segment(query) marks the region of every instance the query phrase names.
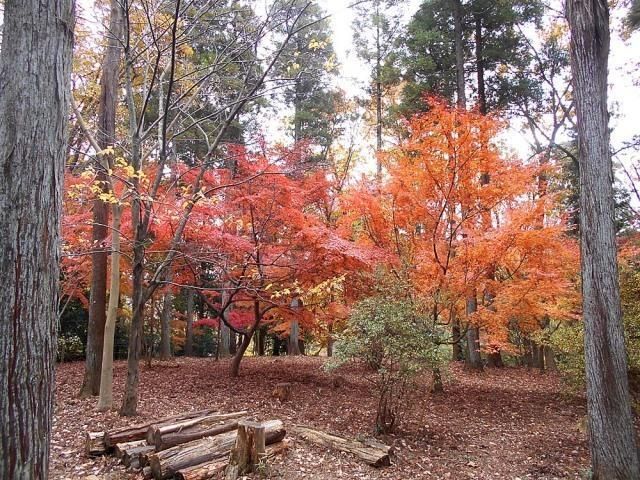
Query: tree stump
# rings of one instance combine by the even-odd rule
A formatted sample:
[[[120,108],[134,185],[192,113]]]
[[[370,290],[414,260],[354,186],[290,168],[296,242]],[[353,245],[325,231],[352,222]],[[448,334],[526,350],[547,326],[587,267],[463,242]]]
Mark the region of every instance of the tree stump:
[[[285,383],[278,383],[273,391],[272,396],[282,402],[290,400],[292,387],[291,383]]]
[[[85,445],[85,452],[87,456],[91,457],[103,455],[107,454],[107,448],[105,442],[105,432],[87,432],[86,436]]]
[[[239,422],[235,446],[231,451],[229,463],[225,475],[226,480],[235,480],[240,476],[255,471],[264,457],[266,449],[265,440],[265,425],[260,422],[245,420]]]

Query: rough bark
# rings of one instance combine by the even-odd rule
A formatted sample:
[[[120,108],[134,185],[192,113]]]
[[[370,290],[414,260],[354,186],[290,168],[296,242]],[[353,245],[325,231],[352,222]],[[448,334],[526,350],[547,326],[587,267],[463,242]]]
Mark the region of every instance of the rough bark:
[[[106,321],[106,302],[108,250],[103,246],[110,232],[108,228],[109,214],[109,205],[97,198],[93,203],[93,214],[92,237],[93,243],[91,284],[85,369],[83,383],[80,394],[84,396],[98,395],[101,387],[101,372],[103,360],[103,351]],[[97,145],[102,149],[115,145],[115,133],[116,111],[118,99],[119,71],[121,52],[122,12],[119,1],[112,0],[111,5],[109,29],[106,33],[108,39],[104,56],[100,84],[100,99],[98,109],[98,122],[96,136]],[[107,172],[100,168],[97,179],[102,182],[101,186],[104,192],[108,192]]]
[[[0,476],[4,480],[35,478],[47,478],[53,397],[59,270],[60,225],[63,173],[66,149],[69,94],[74,21],[74,2],[70,0],[6,0],[4,4],[4,18],[0,65],[0,275],[4,284],[0,298]]]
[[[194,293],[192,289],[188,289],[184,292],[187,298],[186,319],[186,327],[185,356],[193,356],[193,329],[194,307]]]
[[[365,440],[365,441],[349,439],[306,427],[295,427],[295,433],[300,437],[309,442],[325,446],[353,454],[368,464],[375,467],[389,466],[391,463],[392,447],[383,444],[373,440]]]
[[[585,329],[585,361],[590,444],[593,478],[597,480],[627,480],[640,478],[640,469],[634,424],[630,400],[621,312],[614,219],[613,169],[610,154],[607,102],[607,73],[610,37],[608,4],[606,0],[583,1],[567,0],[566,8],[571,34],[570,47],[578,132],[580,171],[580,219],[583,310]]]

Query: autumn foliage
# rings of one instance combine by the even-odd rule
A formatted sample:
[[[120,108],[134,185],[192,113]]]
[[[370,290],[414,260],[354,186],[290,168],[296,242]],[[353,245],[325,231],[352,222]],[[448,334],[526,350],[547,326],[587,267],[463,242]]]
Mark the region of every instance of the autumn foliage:
[[[575,279],[577,268],[577,246],[566,234],[565,220],[554,211],[555,196],[545,191],[541,195],[539,179],[554,175],[552,170],[524,163],[503,153],[496,139],[504,125],[497,118],[451,108],[438,99],[430,99],[430,111],[416,116],[407,123],[408,137],[401,145],[385,154],[383,160],[389,174],[378,185],[363,181],[349,193],[341,226],[344,232],[350,231],[359,244],[381,248],[394,258],[391,268],[393,274],[410,282],[414,295],[426,301],[434,324],[449,325],[456,319],[463,319],[467,325],[480,326],[487,335],[484,348],[508,348],[510,329],[532,332],[542,327],[549,318],[559,320],[572,318],[576,300]],[[477,311],[466,316],[466,301],[474,297],[478,304]]]

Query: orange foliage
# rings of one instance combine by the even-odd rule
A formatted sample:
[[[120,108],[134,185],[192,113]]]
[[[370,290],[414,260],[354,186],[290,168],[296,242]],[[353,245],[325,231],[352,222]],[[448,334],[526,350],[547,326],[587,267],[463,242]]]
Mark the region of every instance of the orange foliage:
[[[400,146],[383,156],[388,174],[379,186],[363,183],[349,193],[345,214],[340,222],[343,233],[350,232],[361,245],[382,247],[396,258],[392,268],[410,282],[418,296],[426,301],[436,323],[449,324],[454,313],[460,318],[464,317],[466,297],[477,295],[479,310],[466,318],[468,322],[483,327],[494,345],[506,344],[508,327],[515,323],[526,332],[539,329],[544,318],[569,319],[576,299],[575,281],[578,253],[577,245],[565,235],[564,220],[550,216],[555,200],[551,195],[538,196],[539,168],[502,154],[494,140],[503,126],[496,118],[450,108],[445,103],[431,99],[429,112],[415,117],[408,124],[409,136]]]

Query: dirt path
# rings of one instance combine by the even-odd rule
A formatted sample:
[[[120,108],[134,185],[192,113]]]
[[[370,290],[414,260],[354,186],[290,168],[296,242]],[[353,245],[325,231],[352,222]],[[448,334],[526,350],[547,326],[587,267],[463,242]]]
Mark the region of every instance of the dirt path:
[[[415,390],[413,408],[405,413],[399,432],[382,439],[395,447],[397,457],[393,467],[377,470],[359,463],[349,456],[298,442],[290,452],[272,466],[271,477],[285,479],[477,479],[540,480],[585,478],[588,468],[588,453],[584,435],[577,429],[585,411],[581,399],[562,395],[559,383],[555,377],[519,369],[494,370],[471,375],[455,364],[446,373],[445,394],[433,396],[426,393],[427,385]],[[91,475],[106,476],[111,480],[137,478],[109,459],[89,460],[82,456],[84,432],[127,425],[135,422],[213,406],[223,411],[246,409],[264,418],[279,418],[288,423],[305,424],[351,436],[370,435],[375,405],[365,371],[353,367],[338,373],[345,381],[336,388],[331,376],[322,370],[322,358],[248,358],[243,361],[240,379],[228,378],[228,362],[208,359],[179,359],[178,368],[154,367],[141,371],[139,420],[123,419],[115,412],[99,413],[94,410],[95,401],[76,399],[82,377],[82,363],[60,365],[57,372],[57,391],[52,450],[52,479],[76,479]],[[271,398],[272,386],[281,381],[293,382],[293,400],[283,404]],[[126,368],[124,361],[116,363],[116,406],[120,403]]]

